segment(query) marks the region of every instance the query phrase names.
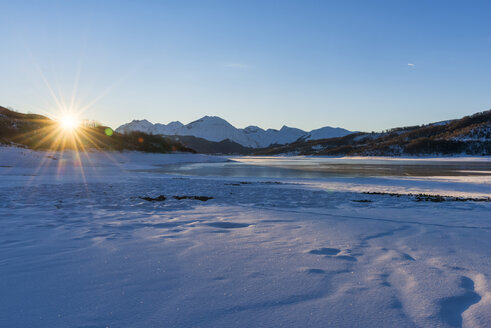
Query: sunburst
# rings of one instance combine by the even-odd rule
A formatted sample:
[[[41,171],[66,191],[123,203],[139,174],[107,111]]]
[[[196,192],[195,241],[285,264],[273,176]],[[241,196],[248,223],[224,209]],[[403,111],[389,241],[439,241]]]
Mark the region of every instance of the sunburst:
[[[76,116],[76,115],[68,113],[69,114],[64,114],[58,121],[59,124],[62,130],[67,133],[75,133],[80,125],[80,121]]]
[[[94,167],[91,156],[92,151],[102,152],[110,162],[118,163],[107,150],[113,149],[108,138],[114,137],[110,128],[99,129],[96,124],[90,124],[81,117],[112,89],[119,83],[116,83],[108,88],[101,94],[85,104],[80,103],[77,98],[80,71],[77,73],[69,101],[67,101],[61,92],[57,94],[51,85],[34,58],[33,59],[36,67],[53,100],[53,104],[48,108],[38,108],[40,112],[54,119],[41,119],[32,121],[39,128],[27,132],[19,136],[20,143],[25,144],[34,149],[44,150],[48,152],[39,164],[35,174],[48,167],[52,158],[59,158],[57,174],[62,174],[68,162],[73,162],[85,183],[85,170],[90,167]]]

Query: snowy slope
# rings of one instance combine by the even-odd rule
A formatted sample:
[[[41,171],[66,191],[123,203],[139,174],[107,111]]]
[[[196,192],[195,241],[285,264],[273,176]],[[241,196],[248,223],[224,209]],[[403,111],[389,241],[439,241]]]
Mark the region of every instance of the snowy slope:
[[[177,135],[184,125],[180,122],[178,121],[174,121],[167,124],[168,125],[158,123],[154,125],[152,129],[151,130],[153,134],[170,135]]]
[[[225,120],[219,117],[213,116],[206,116],[186,125],[179,122],[172,122],[168,124],[153,124],[146,120],[136,120],[118,127],[116,131],[122,133],[133,131],[141,131],[154,134],[170,135],[193,136],[216,142],[228,139],[246,147],[256,148],[269,146],[273,144],[285,144],[293,142],[299,139],[315,140],[327,138],[344,136],[352,132],[339,128],[326,127],[308,132],[295,128],[284,126],[279,130],[271,129],[264,130],[256,126],[250,126],[243,129],[236,128]]]
[[[122,125],[115,130],[120,133],[124,133],[132,131],[140,131],[144,132],[151,133],[154,126],[152,123],[147,120],[143,119],[145,120],[133,120],[132,122]]]
[[[189,135],[203,138],[210,141],[216,141],[216,142],[228,139],[248,147],[254,147],[254,142],[251,140],[239,130],[226,121],[216,116],[206,116],[200,119],[183,126],[178,134],[181,135]]]
[[[293,142],[306,135],[305,131],[295,128],[284,126],[279,130],[271,129],[264,130],[255,126],[250,126],[242,130],[248,137],[255,141],[257,147],[266,147],[273,144],[285,144]]]

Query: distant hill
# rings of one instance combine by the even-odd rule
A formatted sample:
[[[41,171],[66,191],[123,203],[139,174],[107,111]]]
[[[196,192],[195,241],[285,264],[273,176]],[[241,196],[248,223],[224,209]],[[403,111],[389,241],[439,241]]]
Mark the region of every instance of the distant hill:
[[[295,128],[284,126],[279,130],[271,129],[264,130],[256,126],[249,126],[243,129],[236,128],[225,120],[219,117],[213,116],[205,116],[186,125],[175,121],[168,124],[154,124],[146,120],[135,120],[119,127],[115,130],[120,133],[126,133],[132,131],[142,131],[148,133],[169,136],[192,136],[204,139],[213,142],[220,142],[228,140],[248,148],[259,148],[290,143],[300,139],[305,140],[310,140],[344,136],[353,133],[345,129],[339,128],[325,127],[308,132]]]
[[[364,156],[445,155],[491,155],[491,110],[489,110],[458,119],[433,123],[427,125],[395,128],[381,133],[356,133],[337,138],[333,138],[317,140],[301,140],[287,145],[271,147],[256,151],[256,155],[296,154],[301,155]]]
[[[165,153],[173,151],[181,151],[194,152],[193,150],[185,147],[180,142],[161,136],[135,131],[124,135],[110,130],[108,134],[108,127],[95,124],[84,124],[77,131],[76,137],[65,136],[60,130],[58,123],[44,116],[35,114],[23,114],[0,106],[0,144],[10,144],[23,146],[34,149],[47,150],[76,149],[121,150],[133,150],[137,151]]]
[[[192,149],[198,153],[207,154],[225,154],[246,155],[250,155],[254,153],[257,149],[253,148],[245,147],[235,142],[228,140],[228,139],[217,142],[209,141],[205,139],[192,136],[168,136],[167,138],[175,141],[180,143],[186,147]]]

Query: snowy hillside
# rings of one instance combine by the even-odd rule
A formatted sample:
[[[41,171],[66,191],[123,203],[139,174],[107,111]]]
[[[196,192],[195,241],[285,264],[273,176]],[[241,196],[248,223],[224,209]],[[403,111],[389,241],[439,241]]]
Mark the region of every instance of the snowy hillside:
[[[271,129],[264,130],[256,126],[250,126],[246,128],[240,130],[244,133],[250,138],[254,140],[257,146],[255,147],[266,147],[275,144],[285,144],[293,142],[301,138],[306,135],[305,131],[295,128],[284,126],[279,130]]]
[[[346,130],[341,128],[325,127],[323,127],[323,128],[312,130],[305,139],[306,140],[315,140],[331,138],[336,137],[342,137],[347,135]]]
[[[216,116],[205,116],[205,117],[190,123],[182,127],[179,135],[189,135],[203,138],[210,141],[220,141],[228,139],[245,146],[252,147],[256,146],[252,140],[251,140],[239,130],[226,121]]]
[[[228,139],[243,146],[255,148],[266,147],[276,144],[281,145],[291,143],[300,139],[313,140],[336,137],[341,137],[350,134],[350,131],[340,128],[325,127],[308,132],[295,128],[284,126],[279,130],[271,129],[265,130],[256,126],[250,126],[243,129],[239,129],[235,127],[222,118],[214,116],[207,116],[183,126],[182,122],[172,122],[168,124],[153,124],[146,120],[136,120],[118,127],[116,131],[122,133],[133,131],[140,131],[153,134],[191,136],[202,138],[211,141],[218,142]]]

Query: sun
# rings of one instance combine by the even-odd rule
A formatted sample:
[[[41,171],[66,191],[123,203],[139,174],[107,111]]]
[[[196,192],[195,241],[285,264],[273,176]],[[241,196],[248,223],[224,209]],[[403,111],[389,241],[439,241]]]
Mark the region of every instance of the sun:
[[[59,123],[62,129],[66,132],[74,132],[78,127],[80,123],[78,119],[73,115],[69,114],[66,114],[60,118]]]

